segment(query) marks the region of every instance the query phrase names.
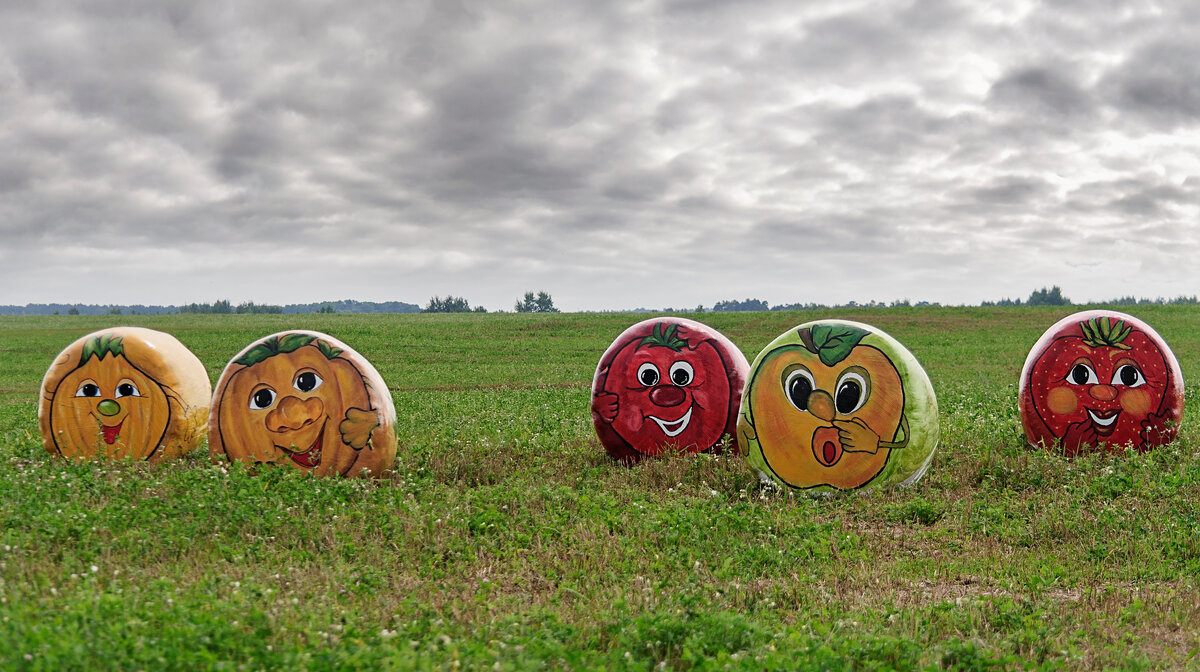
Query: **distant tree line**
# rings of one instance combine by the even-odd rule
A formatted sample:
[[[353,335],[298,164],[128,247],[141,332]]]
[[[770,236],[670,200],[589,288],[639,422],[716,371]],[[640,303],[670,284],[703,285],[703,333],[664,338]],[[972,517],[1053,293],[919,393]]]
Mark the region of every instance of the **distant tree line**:
[[[483,306],[471,307],[466,298],[448,295],[432,297],[425,306],[396,301],[382,302],[364,302],[348,300],[302,304],[273,305],[244,302],[235,306],[228,300],[218,300],[212,303],[191,303],[179,306],[142,305],[31,303],[24,306],[0,305],[0,315],[84,315],[220,314],[389,313],[488,313]],[[677,310],[671,307],[660,309],[642,307],[618,312],[686,312],[803,311],[841,309],[922,307],[942,305],[936,302],[901,300],[886,302],[871,301],[864,303],[852,301],[843,304],[795,303],[772,305],[761,299],[719,300],[709,310],[703,305]],[[985,307],[1048,306],[1076,306],[1056,285],[1035,290],[1026,298],[1004,298],[997,301],[983,301],[980,305]],[[1170,298],[1140,298],[1131,295],[1088,305],[1124,306],[1147,305],[1199,305],[1200,301],[1195,295]],[[549,293],[529,291],[514,303],[514,311],[522,313],[559,313]]]
[[[416,304],[396,301],[380,302],[369,302],[346,300],[301,304],[274,305],[245,302],[234,306],[229,300],[218,300],[212,303],[192,303],[181,305],[142,305],[31,303],[24,306],[10,305],[0,305],[0,315],[61,315],[178,314],[197,314],[272,313],[276,314],[335,313],[362,314],[367,313],[418,313],[422,308]]]
[[[465,298],[448,295],[444,298],[435,295],[420,312],[429,313],[466,313],[470,312],[485,313],[488,311],[482,306],[478,306],[473,309]]]

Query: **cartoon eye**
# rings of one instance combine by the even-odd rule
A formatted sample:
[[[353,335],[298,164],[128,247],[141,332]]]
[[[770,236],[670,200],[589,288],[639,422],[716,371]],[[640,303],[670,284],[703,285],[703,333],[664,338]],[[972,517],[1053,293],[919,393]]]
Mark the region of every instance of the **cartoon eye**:
[[[302,392],[310,392],[321,386],[323,379],[314,372],[310,371],[305,371],[298,375],[294,383],[294,388]]]
[[[1099,379],[1094,369],[1087,364],[1081,363],[1077,363],[1072,367],[1067,376],[1067,381],[1076,385],[1099,384]]]
[[[93,380],[85,380],[80,385],[75,394],[76,397],[97,397],[101,396],[100,388]]]
[[[815,382],[813,376],[808,370],[801,368],[791,372],[784,381],[784,390],[787,397],[794,407],[801,411],[807,411],[809,399],[815,388]]]
[[[680,361],[672,364],[669,370],[669,376],[672,383],[678,386],[685,386],[691,383],[694,378],[694,370],[691,364],[687,362]]]
[[[1135,388],[1146,384],[1146,380],[1142,372],[1135,366],[1130,364],[1126,364],[1119,367],[1114,373],[1112,381],[1112,385],[1120,385]]]
[[[249,408],[253,410],[263,410],[271,406],[276,398],[276,394],[274,390],[268,387],[263,387],[254,392],[251,397],[249,404]]]
[[[852,413],[862,407],[866,400],[868,387],[867,382],[863,375],[855,371],[848,371],[842,375],[837,384],[835,396],[835,407],[838,413],[845,415]]]
[[[637,369],[637,379],[643,386],[650,387],[658,384],[661,379],[661,374],[655,365],[649,362],[645,362]]]
[[[125,396],[141,397],[140,393],[137,387],[133,382],[126,379],[121,381],[116,387],[115,396],[116,398],[127,397]]]

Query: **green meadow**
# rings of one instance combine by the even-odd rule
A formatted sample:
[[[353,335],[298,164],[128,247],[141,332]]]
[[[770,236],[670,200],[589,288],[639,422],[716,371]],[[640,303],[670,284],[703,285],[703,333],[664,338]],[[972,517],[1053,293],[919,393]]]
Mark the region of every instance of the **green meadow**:
[[[1025,447],[1016,404],[1017,377],[1030,346],[1070,308],[929,308],[689,315],[723,331],[749,358],[785,329],[815,318],[842,317],[875,324],[906,344],[930,373],[941,407],[940,448],[926,477],[910,488],[813,499],[764,487],[736,454],[655,459],[630,469],[611,461],[594,436],[589,409],[589,384],[602,351],[625,327],[650,315],[215,315],[0,317],[0,670],[346,669],[626,670],[1159,669],[1200,665],[1200,389],[1200,307],[1148,306],[1127,309],[1158,329],[1182,363],[1188,404],[1178,442],[1143,455],[1060,458]],[[55,355],[78,336],[120,322],[172,332],[203,361],[214,383],[229,358],[254,339],[289,327],[322,330],[348,343],[373,362],[389,385],[399,413],[396,473],[381,481],[318,479],[270,468],[254,473],[209,462],[206,448],[171,464],[53,460],[42,448],[35,415],[39,382]]]

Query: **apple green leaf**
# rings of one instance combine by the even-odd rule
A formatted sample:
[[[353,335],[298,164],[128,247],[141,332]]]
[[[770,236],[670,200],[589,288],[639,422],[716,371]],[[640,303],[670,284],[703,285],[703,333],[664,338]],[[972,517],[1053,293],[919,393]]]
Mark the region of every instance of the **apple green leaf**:
[[[848,325],[834,324],[817,324],[812,327],[799,330],[798,334],[807,349],[818,356],[822,363],[826,366],[832,366],[846,359],[854,348],[870,333],[866,330]]]

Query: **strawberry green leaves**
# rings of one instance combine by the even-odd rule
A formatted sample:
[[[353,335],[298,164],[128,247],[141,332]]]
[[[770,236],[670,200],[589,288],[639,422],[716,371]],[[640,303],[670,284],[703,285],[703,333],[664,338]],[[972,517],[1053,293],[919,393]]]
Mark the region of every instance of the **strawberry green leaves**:
[[[844,360],[869,332],[854,326],[834,324],[817,324],[810,328],[804,328],[797,332],[805,347],[811,352],[817,355],[822,363],[827,366],[832,366]]]
[[[1126,325],[1123,320],[1118,320],[1114,323],[1109,317],[1101,316],[1079,323],[1084,335],[1083,343],[1093,348],[1105,346],[1117,348],[1123,350],[1130,350],[1131,346],[1124,343],[1125,339],[1133,332],[1133,327]]]

